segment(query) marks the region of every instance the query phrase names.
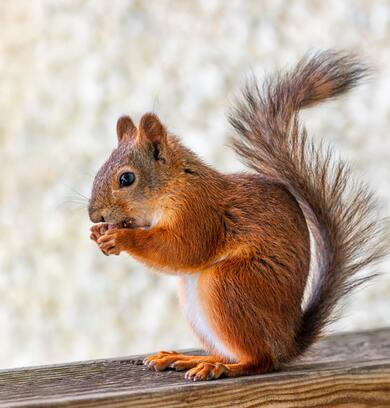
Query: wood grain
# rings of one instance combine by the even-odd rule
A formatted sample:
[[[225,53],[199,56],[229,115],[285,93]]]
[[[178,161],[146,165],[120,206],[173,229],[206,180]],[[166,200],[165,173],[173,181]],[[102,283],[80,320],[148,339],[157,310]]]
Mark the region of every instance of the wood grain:
[[[291,407],[390,407],[390,328],[374,331],[339,335],[326,338],[315,346],[310,353],[281,372],[271,374],[196,383],[185,381],[182,373],[171,371],[156,373],[141,366],[142,356],[8,370],[0,371],[0,406],[14,407],[53,406],[86,407],[235,407],[274,407],[278,408]]]

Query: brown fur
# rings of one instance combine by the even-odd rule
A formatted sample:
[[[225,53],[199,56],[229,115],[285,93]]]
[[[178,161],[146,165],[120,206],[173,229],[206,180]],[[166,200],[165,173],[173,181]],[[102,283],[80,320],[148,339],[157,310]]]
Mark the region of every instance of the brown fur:
[[[317,339],[330,317],[336,303],[342,296],[362,281],[352,279],[356,272],[379,257],[381,253],[376,236],[376,225],[370,218],[372,203],[371,196],[364,187],[355,184],[351,187],[349,172],[343,162],[334,162],[331,150],[317,149],[307,140],[305,130],[298,124],[297,113],[299,109],[336,96],[353,87],[365,74],[365,69],[350,56],[329,52],[324,52],[302,60],[294,71],[267,81],[262,92],[254,82],[244,90],[244,97],[232,113],[230,119],[239,136],[234,143],[235,150],[257,174],[223,175],[203,163],[168,132],[155,115],[146,113],[136,128],[129,117],[120,118],[117,126],[118,146],[95,178],[90,205],[90,217],[93,222],[105,222],[93,226],[91,236],[105,254],[118,254],[125,251],[148,265],[181,275],[183,299],[187,296],[185,281],[188,274],[199,274],[196,289],[201,309],[213,333],[217,333],[219,343],[212,342],[194,323],[194,330],[211,356],[200,358],[165,352],[146,358],[145,364],[160,370],[170,366],[179,369],[189,369],[186,378],[199,380],[274,370],[298,356]],[[317,255],[316,284],[306,309],[302,311],[301,305],[311,262],[309,229],[314,239]],[[119,188],[118,179],[122,171],[133,171],[137,178],[133,186]],[[221,342],[235,358],[224,355],[219,346]],[[121,228],[128,220],[133,228]]]

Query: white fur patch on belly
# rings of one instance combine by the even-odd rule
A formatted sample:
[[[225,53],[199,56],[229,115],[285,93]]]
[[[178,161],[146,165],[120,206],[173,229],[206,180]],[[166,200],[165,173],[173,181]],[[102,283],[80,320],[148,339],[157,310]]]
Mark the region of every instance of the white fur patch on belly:
[[[195,331],[209,346],[221,355],[233,361],[237,361],[233,353],[229,350],[227,348],[211,327],[203,310],[199,300],[198,285],[199,273],[194,273],[181,276],[183,287],[183,292],[181,298],[181,302],[186,315]]]

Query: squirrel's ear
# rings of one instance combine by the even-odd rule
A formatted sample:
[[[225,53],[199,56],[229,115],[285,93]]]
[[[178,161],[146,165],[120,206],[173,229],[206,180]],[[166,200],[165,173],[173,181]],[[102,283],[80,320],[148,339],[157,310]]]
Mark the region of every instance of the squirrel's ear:
[[[116,127],[118,142],[119,143],[123,142],[124,141],[129,141],[135,137],[136,133],[136,128],[133,122],[129,116],[123,116],[118,119]]]
[[[157,161],[160,157],[160,153],[163,147],[167,140],[167,133],[166,129],[159,119],[158,116],[153,113],[147,113],[142,116],[139,126],[140,135],[151,143],[153,147],[154,151],[154,157]]]

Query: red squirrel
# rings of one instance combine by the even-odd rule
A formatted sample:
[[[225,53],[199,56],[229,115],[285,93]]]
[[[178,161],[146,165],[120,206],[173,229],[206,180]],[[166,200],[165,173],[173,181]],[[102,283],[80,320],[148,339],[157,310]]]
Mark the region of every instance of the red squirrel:
[[[144,113],[137,127],[127,115],[118,119],[117,130],[118,145],[96,175],[89,204],[89,215],[92,222],[91,237],[106,256],[126,252],[145,264],[179,276],[181,303],[192,328],[209,355],[191,356],[175,352],[161,352],[146,358],[143,364],[155,370],[170,368],[186,371],[185,378],[197,381],[269,372],[279,369],[306,351],[319,337],[330,320],[336,304],[348,292],[366,279],[356,277],[356,273],[382,256],[378,223],[373,218],[373,198],[365,186],[353,180],[345,163],[336,159],[330,148],[315,147],[298,118],[299,110],[340,95],[352,88],[367,76],[368,69],[347,53],[324,51],[303,58],[293,70],[270,77],[261,88],[253,81],[247,85],[228,119],[237,133],[233,143],[234,149],[252,171],[235,174],[222,174],[203,162],[171,133],[154,113]],[[303,296],[311,267],[314,278],[309,298],[303,307]]]

